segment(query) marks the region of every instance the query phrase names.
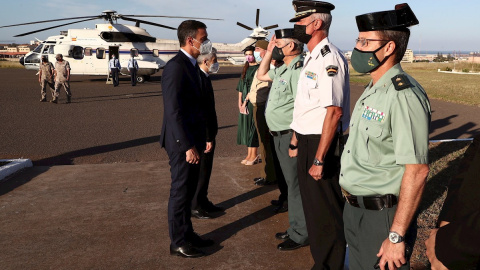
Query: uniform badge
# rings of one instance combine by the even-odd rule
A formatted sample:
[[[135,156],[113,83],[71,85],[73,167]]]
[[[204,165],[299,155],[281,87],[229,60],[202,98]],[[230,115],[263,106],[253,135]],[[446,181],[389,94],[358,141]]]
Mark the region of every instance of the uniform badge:
[[[295,68],[297,69],[303,67],[303,61],[299,61],[295,64]]]
[[[323,57],[324,57],[331,52],[329,47],[330,46],[326,45],[321,49],[321,53]]]
[[[379,111],[371,107],[367,106],[365,106],[362,116],[362,118],[364,118],[368,120],[371,120],[379,122],[383,122],[386,116],[385,113]]]
[[[329,77],[333,77],[333,76],[337,75],[338,71],[338,67],[333,65],[330,65],[326,67],[326,70]]]
[[[411,87],[412,86],[413,86],[408,79],[408,77],[407,76],[403,74],[398,74],[400,75],[397,75],[392,78],[391,79],[394,86],[397,91],[400,91]]]
[[[279,82],[281,85],[286,85],[287,83],[287,81],[285,79],[281,78],[280,77]]]
[[[306,70],[305,75],[308,79],[311,79],[316,81],[317,79],[317,74],[313,72],[309,71],[307,71]]]

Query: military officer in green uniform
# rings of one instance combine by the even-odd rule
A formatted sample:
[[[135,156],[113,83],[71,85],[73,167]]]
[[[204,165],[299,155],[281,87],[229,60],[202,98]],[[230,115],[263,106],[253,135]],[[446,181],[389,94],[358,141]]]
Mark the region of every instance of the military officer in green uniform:
[[[276,30],[275,35],[270,41],[265,55],[257,73],[257,79],[264,81],[272,81],[272,86],[269,95],[265,112],[267,125],[273,137],[275,150],[288,187],[288,202],[289,228],[284,232],[276,233],[276,239],[285,240],[276,247],[280,250],[293,250],[308,244],[308,236],[298,181],[297,172],[297,157],[289,157],[289,150],[290,141],[292,137],[293,131],[290,127],[293,117],[294,102],[297,91],[298,80],[303,66],[303,58],[301,54],[303,50],[303,43],[293,38],[293,28],[287,29]],[[272,59],[279,61],[284,61],[284,65],[275,69],[269,70],[269,65]]]
[[[356,103],[350,122],[350,134],[342,155],[340,182],[346,201],[344,212],[345,235],[349,248],[350,268],[355,269],[372,269],[377,262],[381,269],[410,269],[406,253],[405,235],[419,204],[429,170],[428,163],[428,140],[431,110],[427,95],[419,83],[403,71],[400,63],[406,50],[410,34],[409,26],[418,24],[418,20],[407,4],[399,4],[393,10],[360,15],[356,17],[359,34],[351,59],[352,66],[357,72],[370,74],[372,80]]]

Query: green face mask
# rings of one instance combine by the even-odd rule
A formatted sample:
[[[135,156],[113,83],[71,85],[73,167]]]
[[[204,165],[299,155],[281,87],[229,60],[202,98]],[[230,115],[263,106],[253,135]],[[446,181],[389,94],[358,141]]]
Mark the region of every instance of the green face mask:
[[[363,51],[356,49],[355,47],[353,53],[352,51],[351,62],[352,66],[355,70],[356,71],[360,73],[368,73],[374,70],[384,63],[388,58],[389,56],[386,57],[381,61],[377,58],[376,53],[377,52],[384,47],[387,43],[386,43],[374,51]]]

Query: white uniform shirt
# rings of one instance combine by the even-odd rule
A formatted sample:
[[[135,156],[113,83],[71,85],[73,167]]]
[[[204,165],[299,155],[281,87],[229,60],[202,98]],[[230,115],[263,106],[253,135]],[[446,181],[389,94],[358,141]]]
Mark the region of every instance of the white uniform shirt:
[[[116,68],[119,70],[121,69],[121,65],[120,64],[119,59],[115,58],[114,60],[113,58],[109,60],[109,71],[111,71],[111,69]]]
[[[138,65],[137,61],[133,58],[130,58],[127,65],[127,70],[130,71],[131,69],[138,70]]]
[[[350,98],[349,75],[348,63],[342,52],[325,38],[316,46],[312,52],[305,57],[304,64],[298,83],[297,94],[295,99],[293,115],[293,120],[290,127],[297,132],[304,135],[315,134],[322,134],[324,120],[327,111],[326,107],[331,106],[342,107],[343,115],[341,119],[344,133],[348,127],[350,118]]]

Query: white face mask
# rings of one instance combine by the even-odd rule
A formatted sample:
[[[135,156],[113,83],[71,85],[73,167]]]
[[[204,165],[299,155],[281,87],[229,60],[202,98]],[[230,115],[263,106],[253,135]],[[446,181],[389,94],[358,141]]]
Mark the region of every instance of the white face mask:
[[[212,49],[212,45],[213,46],[210,40],[206,39],[202,44],[201,42],[200,48],[196,48],[195,46],[192,46],[200,52],[200,54],[207,54],[211,53]],[[194,38],[192,39],[198,42],[200,42]]]
[[[219,71],[219,67],[220,67],[218,62],[214,63],[209,67],[209,73],[217,73]]]

